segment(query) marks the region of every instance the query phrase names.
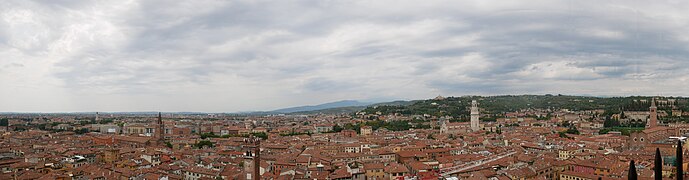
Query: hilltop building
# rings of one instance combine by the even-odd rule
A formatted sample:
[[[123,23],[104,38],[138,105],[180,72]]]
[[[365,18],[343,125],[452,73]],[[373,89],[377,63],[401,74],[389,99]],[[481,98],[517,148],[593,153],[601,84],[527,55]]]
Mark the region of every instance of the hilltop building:
[[[371,126],[362,126],[361,129],[361,135],[364,136],[368,136],[372,134],[373,132],[373,130]]]

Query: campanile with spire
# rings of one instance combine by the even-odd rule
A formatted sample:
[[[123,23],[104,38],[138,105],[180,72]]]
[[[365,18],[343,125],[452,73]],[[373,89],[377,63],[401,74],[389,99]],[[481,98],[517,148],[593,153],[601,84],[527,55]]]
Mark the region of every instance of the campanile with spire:
[[[647,126],[647,128],[652,128],[657,127],[658,120],[657,119],[657,108],[655,103],[655,99],[654,97],[651,101],[651,105],[649,109],[649,120]]]

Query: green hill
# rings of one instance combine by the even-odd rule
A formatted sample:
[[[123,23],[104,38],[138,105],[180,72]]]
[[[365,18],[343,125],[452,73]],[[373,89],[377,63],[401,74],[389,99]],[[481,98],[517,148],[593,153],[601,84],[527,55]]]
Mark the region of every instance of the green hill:
[[[512,112],[523,109],[549,109],[553,110],[568,109],[573,111],[601,109],[606,110],[606,114],[615,113],[620,111],[620,109],[631,110],[648,110],[650,102],[641,102],[641,100],[649,100],[653,97],[643,97],[639,96],[627,97],[602,97],[580,96],[556,95],[505,95],[503,96],[473,96],[449,97],[439,100],[434,99],[413,101],[407,105],[386,105],[370,106],[360,111],[370,114],[374,114],[378,112],[385,114],[399,113],[405,115],[422,115],[426,114],[436,116],[443,116],[447,115],[455,117],[465,117],[469,115],[468,107],[470,106],[471,100],[477,100],[484,113],[491,114],[502,114],[506,112]],[[672,104],[659,104],[659,110],[669,110],[673,108],[685,111],[689,110],[688,98],[666,97],[660,97],[659,100],[670,99],[676,99],[676,103]]]

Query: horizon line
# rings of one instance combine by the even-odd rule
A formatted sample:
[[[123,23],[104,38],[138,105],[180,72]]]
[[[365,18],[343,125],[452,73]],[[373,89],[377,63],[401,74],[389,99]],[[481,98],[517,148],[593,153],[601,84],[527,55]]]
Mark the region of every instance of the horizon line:
[[[309,106],[315,106],[330,103],[344,101],[349,101],[349,99],[342,100],[334,101],[310,105],[304,105],[288,107],[271,110],[240,111],[234,112],[216,112],[194,111],[55,111],[51,112],[35,111],[2,111],[0,114],[93,114],[97,113],[116,114],[155,114],[159,113],[170,114],[235,114],[239,115],[250,114],[264,114],[269,115],[292,114],[290,113],[285,113],[275,112],[275,110],[298,107]],[[683,96],[673,96],[651,95],[629,95],[625,96],[613,95],[594,95],[580,94],[576,95],[566,94],[557,94],[548,93],[544,94],[507,94],[485,95],[465,95],[457,96],[451,95],[449,96],[437,95],[443,97],[488,97],[511,96],[545,96],[549,95],[556,96],[569,96],[582,97],[605,98],[615,98],[638,97],[663,97],[688,98]],[[402,101],[429,100],[434,98],[422,99],[415,99],[395,100],[379,102],[370,102],[374,104],[379,103]],[[352,100],[355,101],[366,102],[361,100]]]

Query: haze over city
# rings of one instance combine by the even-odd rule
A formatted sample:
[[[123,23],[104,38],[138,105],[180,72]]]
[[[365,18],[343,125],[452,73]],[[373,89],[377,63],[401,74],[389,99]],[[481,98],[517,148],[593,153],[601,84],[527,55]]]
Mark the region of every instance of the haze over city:
[[[686,14],[689,2],[683,1],[484,1],[236,1],[0,1],[0,100],[0,112],[169,111],[231,112],[265,110],[343,100],[379,101],[422,99],[443,96],[516,94],[562,94],[606,96],[654,95],[687,96],[689,79],[689,20]]]

